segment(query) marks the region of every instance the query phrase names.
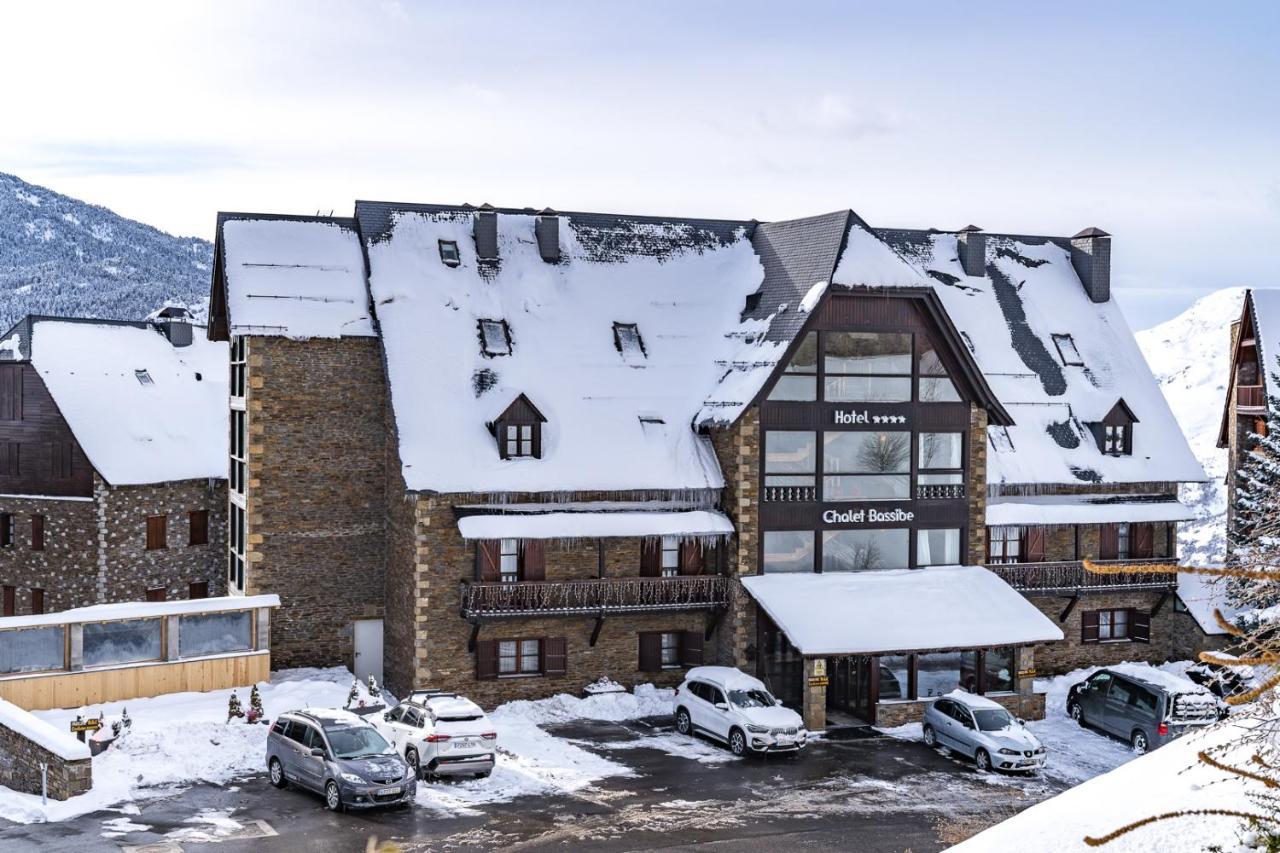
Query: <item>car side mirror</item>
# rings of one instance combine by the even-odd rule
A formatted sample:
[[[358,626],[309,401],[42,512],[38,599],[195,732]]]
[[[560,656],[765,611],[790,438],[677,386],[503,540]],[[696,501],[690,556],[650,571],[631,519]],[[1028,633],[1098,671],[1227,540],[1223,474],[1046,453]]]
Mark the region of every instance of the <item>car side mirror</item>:
[[[719,702],[714,705],[715,709],[726,712],[730,709],[727,703]]]
[[[1024,718],[1018,717],[1017,716],[1016,721],[1019,725],[1026,725],[1026,721]]]
[[[391,719],[391,712],[387,712],[382,715],[384,720],[385,721],[389,722]]]
[[[783,704],[782,700],[778,699],[775,698],[774,703],[775,706],[782,706]]]
[[[310,751],[310,755],[316,757],[324,758],[326,755],[326,751],[322,748],[317,747],[313,747]]]

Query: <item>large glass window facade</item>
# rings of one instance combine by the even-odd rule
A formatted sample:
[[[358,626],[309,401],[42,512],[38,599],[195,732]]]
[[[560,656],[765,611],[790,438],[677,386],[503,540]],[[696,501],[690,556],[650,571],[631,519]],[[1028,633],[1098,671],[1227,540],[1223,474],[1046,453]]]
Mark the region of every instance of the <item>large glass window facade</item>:
[[[65,629],[61,626],[37,627],[0,632],[0,673],[15,673],[62,669],[64,665],[64,645]]]
[[[766,531],[763,536],[764,550],[762,567],[763,573],[811,572],[815,572],[815,535],[813,531]]]
[[[817,340],[818,336],[816,332],[809,332],[805,336],[797,350],[770,392],[768,399],[775,401],[813,401],[817,399]]]
[[[792,431],[770,430],[765,433],[764,483],[769,499],[794,500],[814,500],[814,488],[816,479],[817,447],[816,433],[812,431]]]
[[[828,501],[902,500],[910,498],[911,432],[845,431],[823,433],[823,500]]]
[[[962,686],[962,662],[963,653],[956,651],[923,654],[917,655],[917,678],[919,698],[924,699],[943,695]]]
[[[961,532],[959,528],[947,528],[943,529],[922,529],[917,531],[917,542],[916,565],[921,566],[946,565],[958,565],[960,561],[960,536]]]
[[[835,402],[906,402],[912,400],[912,335],[907,333],[851,332],[824,332],[824,399]]]
[[[157,659],[161,658],[161,619],[154,618],[102,623],[88,623],[83,626],[83,661],[85,666],[101,666]]]
[[[234,611],[236,612],[184,615],[179,618],[179,655],[185,657],[219,654],[250,649],[252,645],[252,613],[248,611]]]
[[[909,698],[910,676],[910,666],[911,660],[909,655],[886,655],[879,658],[879,700],[885,700],[904,699]]]
[[[925,341],[922,346],[919,370],[919,401],[924,402],[958,402],[962,400],[936,350],[929,341]]]
[[[909,556],[909,543],[910,531],[906,528],[887,529],[826,531],[823,535],[822,548],[822,572],[843,572],[906,568],[910,565]]]
[[[1012,647],[1004,647],[986,651],[984,663],[985,692],[1011,692],[1014,688],[1014,651]]]

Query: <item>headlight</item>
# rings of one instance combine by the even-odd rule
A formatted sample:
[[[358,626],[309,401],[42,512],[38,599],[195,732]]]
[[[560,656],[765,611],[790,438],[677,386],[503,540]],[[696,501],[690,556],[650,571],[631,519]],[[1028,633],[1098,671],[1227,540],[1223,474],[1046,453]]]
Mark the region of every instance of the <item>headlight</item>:
[[[345,773],[340,774],[342,779],[350,784],[359,785],[363,785],[368,784],[364,778],[356,774],[344,772]]]
[[[747,730],[752,733],[760,734],[769,733],[769,728],[765,726],[753,725],[748,725]]]
[[[1001,748],[998,750],[999,754],[1008,755],[1016,755],[1020,754],[1019,751],[1007,748]]]

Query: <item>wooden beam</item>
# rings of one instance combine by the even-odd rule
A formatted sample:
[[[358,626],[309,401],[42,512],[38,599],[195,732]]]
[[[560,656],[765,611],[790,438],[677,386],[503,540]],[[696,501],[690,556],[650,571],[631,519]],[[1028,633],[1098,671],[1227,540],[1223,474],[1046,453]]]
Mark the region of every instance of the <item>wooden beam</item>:
[[[1166,601],[1170,596],[1172,591],[1170,588],[1166,588],[1163,592],[1150,612],[1150,616],[1154,617],[1160,610]]]
[[[591,634],[589,642],[589,647],[595,647],[598,638],[603,626],[605,619],[604,614],[597,616],[596,621]]]
[[[1064,623],[1080,600],[1080,596],[1077,591],[1070,599],[1066,607],[1060,615],[1058,621]]]
[[[472,624],[472,628],[468,642],[468,653],[474,653],[477,645],[478,635],[480,631],[481,625],[479,621],[477,621]]]

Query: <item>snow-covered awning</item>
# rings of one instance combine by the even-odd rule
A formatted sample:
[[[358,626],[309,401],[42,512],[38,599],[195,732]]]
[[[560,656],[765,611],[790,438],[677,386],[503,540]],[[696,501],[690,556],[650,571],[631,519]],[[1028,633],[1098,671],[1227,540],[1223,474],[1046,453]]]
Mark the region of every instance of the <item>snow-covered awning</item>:
[[[662,511],[658,510],[588,510],[577,509],[568,511],[510,512],[465,515],[458,520],[458,527],[464,539],[481,540],[508,538],[531,539],[570,539],[649,536],[724,536],[732,534],[734,528],[729,519],[720,512],[709,510]]]
[[[916,569],[814,574],[771,574],[742,578],[744,587],[803,655],[840,655],[1009,646],[1064,639],[1062,631],[1037,608],[993,573],[978,566],[950,566]]]
[[[280,598],[276,593],[252,596],[229,596],[156,602],[136,601],[94,605],[54,612],[0,618],[0,629],[39,627],[78,623],[114,621],[224,612],[280,607]]]
[[[990,500],[987,506],[986,523],[991,526],[1016,525],[1059,525],[1128,522],[1181,521],[1193,519],[1195,515],[1192,509],[1174,498],[1162,496],[1118,495],[1056,495],[1052,496],[1000,497]]]

